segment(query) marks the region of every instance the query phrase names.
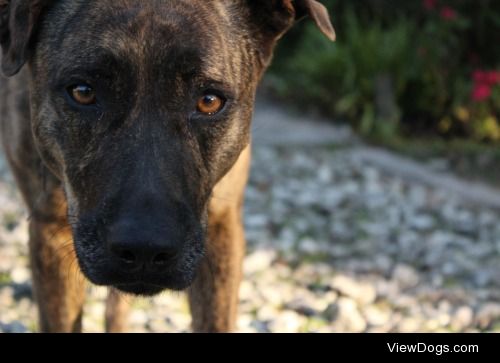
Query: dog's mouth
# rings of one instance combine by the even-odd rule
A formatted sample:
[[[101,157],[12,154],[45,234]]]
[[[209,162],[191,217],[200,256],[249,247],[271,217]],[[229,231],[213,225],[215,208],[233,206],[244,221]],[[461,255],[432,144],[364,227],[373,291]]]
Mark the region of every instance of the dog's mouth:
[[[87,279],[95,285],[113,287],[124,293],[148,297],[156,295],[166,290],[177,291],[181,291],[185,290],[191,286],[197,274],[198,258],[188,259],[188,261],[178,262],[169,269],[162,271],[125,271],[112,260],[106,258],[102,258],[102,263],[97,264],[90,262],[88,258],[81,256],[82,252],[78,259],[81,270]]]
[[[124,293],[136,295],[141,296],[145,296],[149,297],[154,296],[162,292],[168,288],[162,286],[140,282],[135,283],[127,284],[121,284],[113,286],[118,290]]]
[[[148,297],[156,295],[166,290],[175,291],[182,291],[188,288],[192,283],[194,279],[194,274],[189,274],[189,276],[178,276],[167,278],[163,277],[162,281],[156,281],[152,282],[151,279],[144,278],[144,279],[133,280],[124,282],[124,281],[112,284],[116,289],[124,293],[142,296],[148,296]]]

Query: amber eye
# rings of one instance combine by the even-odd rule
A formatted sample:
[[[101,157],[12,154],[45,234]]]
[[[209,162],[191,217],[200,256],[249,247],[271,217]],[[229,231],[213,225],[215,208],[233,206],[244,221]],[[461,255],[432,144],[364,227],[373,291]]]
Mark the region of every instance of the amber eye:
[[[96,97],[94,89],[90,86],[86,84],[78,84],[68,88],[68,92],[72,99],[76,102],[81,105],[86,106],[92,105],[96,103]]]
[[[224,99],[216,95],[212,94],[207,94],[202,97],[198,100],[197,107],[198,112],[209,116],[217,114],[224,107],[225,101]]]

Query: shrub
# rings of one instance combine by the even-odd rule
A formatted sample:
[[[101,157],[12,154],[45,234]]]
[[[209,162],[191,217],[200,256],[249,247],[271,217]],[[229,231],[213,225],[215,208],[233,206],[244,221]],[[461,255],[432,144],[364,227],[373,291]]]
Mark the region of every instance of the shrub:
[[[499,73],[500,47],[496,46],[500,32],[500,2],[495,0],[408,0],[404,2],[387,0],[363,0],[339,1],[324,1],[331,9],[339,37],[335,44],[328,43],[312,26],[305,23],[282,44],[271,72],[270,82],[280,96],[288,98],[296,104],[314,107],[331,116],[350,119],[364,135],[390,137],[396,133],[409,134],[434,134],[450,137],[466,137],[482,141],[500,141],[500,89]]]

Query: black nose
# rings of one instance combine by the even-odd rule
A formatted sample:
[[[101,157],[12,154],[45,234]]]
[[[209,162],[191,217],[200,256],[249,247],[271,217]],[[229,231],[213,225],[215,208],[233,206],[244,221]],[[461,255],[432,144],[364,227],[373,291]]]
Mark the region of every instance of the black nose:
[[[128,271],[132,271],[141,269],[152,270],[162,270],[169,266],[175,258],[178,251],[172,247],[166,247],[159,244],[154,244],[146,242],[114,241],[110,242],[110,251],[119,262],[122,268]]]

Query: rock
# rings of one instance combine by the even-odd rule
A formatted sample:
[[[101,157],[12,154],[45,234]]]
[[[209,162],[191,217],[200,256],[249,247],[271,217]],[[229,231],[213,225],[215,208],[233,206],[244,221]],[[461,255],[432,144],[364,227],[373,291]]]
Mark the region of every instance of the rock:
[[[240,299],[252,299],[256,292],[254,285],[248,279],[244,279],[241,284],[240,287]]]
[[[256,315],[257,319],[262,322],[269,322],[275,319],[280,313],[278,309],[274,307],[267,304],[259,308]]]
[[[375,237],[383,237],[387,236],[388,230],[387,226],[383,224],[381,224],[377,222],[370,222],[368,223],[363,223],[361,226],[362,230],[369,235]]]
[[[328,306],[322,314],[323,317],[328,321],[332,322],[338,318],[339,311],[339,307],[337,303],[331,303],[333,304],[329,304]]]
[[[318,181],[319,182],[325,184],[329,184],[331,181],[333,177],[333,173],[329,166],[328,165],[324,165],[320,167],[317,173]]]
[[[400,333],[416,333],[421,332],[421,322],[418,320],[414,318],[409,317],[403,319],[398,323],[397,327],[397,331]]]
[[[391,315],[391,311],[387,308],[383,308],[372,305],[365,307],[364,313],[367,323],[373,326],[382,326],[386,324],[390,321]]]
[[[408,265],[398,264],[393,271],[393,277],[397,282],[402,289],[407,289],[412,288],[418,285],[420,279],[418,274],[414,268]]]
[[[413,205],[418,208],[424,206],[425,203],[427,199],[427,191],[425,187],[421,185],[412,185],[408,193],[409,202]]]
[[[244,262],[244,273],[248,275],[256,273],[260,271],[263,271],[270,268],[272,263],[276,258],[276,253],[274,250],[266,249],[259,249],[247,256]]]
[[[24,333],[28,333],[29,332],[27,328],[22,324],[19,322],[14,322],[10,324],[4,324],[0,323],[0,332],[14,334]]]
[[[146,312],[141,309],[135,309],[130,313],[130,317],[129,317],[131,324],[140,325],[145,325],[148,321],[149,320],[147,315]]]
[[[341,192],[335,189],[331,188],[324,191],[324,193],[322,203],[329,211],[334,213],[338,206],[344,201],[345,195]]]
[[[315,254],[323,252],[325,248],[317,241],[314,240],[310,238],[307,238],[300,240],[298,244],[298,248],[299,252],[306,254]]]
[[[0,288],[0,304],[1,308],[13,305],[14,301],[15,289],[11,286],[8,286]],[[2,310],[4,309],[0,309],[0,313]]]
[[[16,256],[15,251],[11,250],[10,248],[10,252],[6,246],[2,246],[2,238],[0,233],[0,250],[2,251],[0,255],[0,274],[8,274],[5,272],[13,268]]]
[[[299,298],[285,304],[285,309],[294,311],[299,314],[307,317],[311,317],[319,314],[321,312],[314,308],[310,302],[308,303],[305,299],[301,298]]]
[[[296,239],[297,237],[295,232],[290,228],[284,228],[281,232],[279,237],[276,242],[277,243],[280,250],[290,252],[288,251],[292,251],[295,245]]]
[[[487,286],[491,284],[494,281],[495,277],[495,272],[490,269],[479,268],[475,271],[474,276],[474,281],[475,285],[482,288]]]
[[[17,284],[21,284],[25,283],[29,281],[31,277],[30,272],[27,268],[21,267],[16,267],[16,268],[12,270],[11,275],[12,281]]]
[[[413,296],[405,294],[400,292],[398,295],[393,298],[392,299],[391,303],[394,304],[395,307],[407,309],[412,307],[413,306],[417,305],[418,307],[418,302],[416,298]]]
[[[332,224],[331,222],[330,232],[334,240],[334,241],[341,240],[352,240],[354,237],[353,227],[347,225],[344,221],[334,220]]]
[[[468,306],[462,306],[457,309],[453,315],[451,319],[451,323],[450,323],[452,330],[456,332],[460,332],[470,327],[473,322],[474,318],[474,313],[472,309]]]
[[[477,324],[481,330],[487,329],[496,321],[500,320],[500,303],[487,303],[481,307],[476,314],[475,324]]]
[[[393,263],[391,258],[386,255],[382,255],[380,254],[374,257],[374,265],[377,270],[382,273],[384,273],[390,269]]]
[[[306,320],[298,314],[292,311],[285,311],[277,316],[274,320],[270,322],[268,326],[270,331],[274,333],[295,333],[300,332],[301,327],[304,325]]]
[[[33,296],[31,283],[22,283],[24,284],[19,284],[14,286],[14,299],[17,301],[27,298],[28,299],[33,299]]]
[[[254,329],[256,328],[252,327],[254,322],[259,320],[254,317],[254,313],[248,313],[240,311],[238,315],[237,323],[238,329],[238,330],[245,329],[249,329],[256,330]]]
[[[422,231],[428,231],[432,229],[434,227],[435,223],[434,219],[430,216],[426,215],[419,215],[413,217],[410,222],[410,227],[414,228],[415,230]]]
[[[367,328],[367,324],[365,320],[359,311],[357,305],[355,301],[350,299],[341,297],[337,303],[338,309],[338,314],[333,324],[335,331],[342,332],[348,332],[357,333],[364,332]]]
[[[277,307],[282,305],[286,297],[281,293],[280,289],[275,287],[274,283],[272,286],[267,286],[263,288],[261,286],[259,289],[262,297],[263,297],[265,304],[272,306]],[[262,275],[258,277],[261,279]]]
[[[447,313],[440,313],[437,318],[437,320],[439,324],[440,327],[445,327],[449,325],[451,320],[451,316]]]
[[[173,312],[168,316],[169,320],[174,327],[175,327],[177,331],[189,331],[191,328],[191,318],[187,311],[185,312]]]
[[[378,280],[376,283],[376,287],[377,295],[381,297],[383,297],[389,300],[392,300],[396,298],[400,293],[398,284],[394,281],[382,280]]]
[[[153,319],[148,322],[147,321],[146,327],[148,331],[157,333],[161,333],[169,330],[169,325],[165,319]]]
[[[354,299],[362,304],[370,304],[374,302],[377,296],[376,291],[373,285],[369,283],[365,283],[359,282],[349,277],[343,275],[339,275],[334,277],[331,283],[332,288],[337,291],[341,294]]]
[[[333,245],[332,247],[331,245],[330,251],[329,251],[331,255],[337,258],[347,257],[351,254],[351,250],[347,247],[342,245]]]
[[[269,220],[269,216],[261,214],[257,214],[253,215],[246,215],[245,218],[245,226],[248,228],[265,228],[267,225]]]

